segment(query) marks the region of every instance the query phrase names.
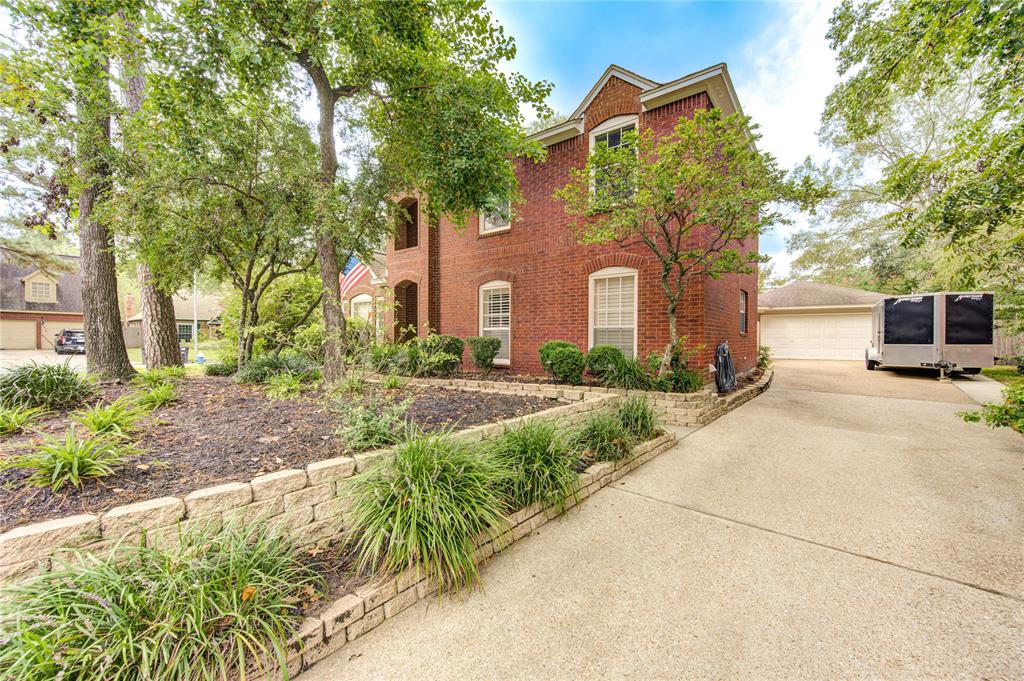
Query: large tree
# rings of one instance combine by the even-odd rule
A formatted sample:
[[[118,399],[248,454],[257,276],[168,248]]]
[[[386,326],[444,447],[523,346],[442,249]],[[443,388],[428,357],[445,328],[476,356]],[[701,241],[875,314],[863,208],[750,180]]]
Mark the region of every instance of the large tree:
[[[660,373],[670,371],[671,361],[679,343],[677,311],[689,284],[696,277],[718,278],[728,273],[752,272],[761,257],[748,241],[771,226],[785,221],[777,206],[799,196],[798,186],[788,181],[771,155],[755,148],[760,136],[747,117],[738,113],[726,116],[716,109],[697,111],[693,118],[681,117],[670,135],[659,136],[649,129],[627,133],[624,145],[611,148],[603,142],[597,145],[583,168],[572,170],[572,181],[555,194],[563,201],[583,243],[616,243],[624,247],[644,246],[660,264],[660,282],[665,297],[669,339],[663,352]]]
[[[468,213],[518,195],[511,159],[517,156],[540,156],[542,149],[522,138],[520,103],[540,104],[550,87],[499,70],[500,63],[515,56],[514,43],[494,22],[479,0],[410,0],[405,2],[334,0],[198,0],[185,7],[180,18],[212,57],[208,64],[222,64],[249,79],[294,88],[296,67],[313,90],[318,110],[319,187],[322,197],[334,196],[338,173],[335,120],[340,100],[362,108],[366,131],[376,140],[382,161],[395,173],[394,194],[413,191],[422,193],[431,225],[444,213],[462,221]],[[314,220],[318,267],[324,289],[323,314],[327,334],[324,375],[331,380],[344,372],[344,318],[340,307],[339,262],[344,256],[337,244],[353,226],[334,219],[327,200],[318,200]]]

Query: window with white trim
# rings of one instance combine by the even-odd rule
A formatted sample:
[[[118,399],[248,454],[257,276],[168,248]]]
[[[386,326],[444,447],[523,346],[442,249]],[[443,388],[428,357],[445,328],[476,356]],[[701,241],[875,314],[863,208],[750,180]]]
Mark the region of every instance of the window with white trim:
[[[360,294],[353,297],[351,301],[351,317],[363,320],[369,320],[373,309],[373,302],[372,297],[368,294]]]
[[[501,346],[493,364],[506,366],[510,364],[510,331],[511,309],[511,286],[509,282],[503,281],[492,281],[480,286],[480,336],[495,337],[501,339]]]
[[[637,333],[637,271],[631,268],[621,267],[609,267],[594,273],[590,276],[589,283],[590,310],[589,317],[589,348],[599,345],[611,345],[617,347],[628,357],[636,357]]]
[[[485,210],[480,213],[480,234],[488,234],[506,231],[510,229],[511,225],[511,209],[510,202],[505,202],[495,210],[491,211]]]
[[[739,332],[744,333],[748,333],[748,315],[747,311],[748,305],[748,293],[744,290],[740,290]]]

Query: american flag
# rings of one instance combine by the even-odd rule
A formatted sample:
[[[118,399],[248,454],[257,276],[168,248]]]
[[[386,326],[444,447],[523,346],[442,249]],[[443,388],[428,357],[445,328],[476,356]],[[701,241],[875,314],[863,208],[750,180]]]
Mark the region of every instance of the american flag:
[[[365,276],[370,272],[369,268],[354,256],[351,256],[342,270],[340,277],[340,296],[343,300],[347,293]]]

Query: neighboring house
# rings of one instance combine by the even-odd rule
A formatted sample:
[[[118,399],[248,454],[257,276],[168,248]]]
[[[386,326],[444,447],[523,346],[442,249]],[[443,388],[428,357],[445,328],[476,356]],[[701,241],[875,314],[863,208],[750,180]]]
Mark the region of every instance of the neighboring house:
[[[372,322],[379,332],[383,330],[385,311],[387,307],[387,271],[385,254],[377,251],[369,262],[365,263],[367,269],[357,278],[347,284],[348,288],[342,295],[342,308],[345,316]]]
[[[717,107],[729,115],[740,108],[725,65],[721,64],[662,85],[614,65],[608,68],[567,121],[531,136],[548,148],[544,163],[518,158],[515,167],[524,204],[514,206],[512,221],[479,216],[461,228],[442,218],[438,229],[428,229],[416,197],[403,201],[411,219],[401,221],[387,250],[387,284],[394,296],[394,309],[386,311],[386,327],[401,340],[404,329],[413,327],[420,336],[432,330],[461,337],[489,335],[503,340],[496,363],[524,373],[541,372],[537,349],[548,340],[565,339],[586,350],[596,344],[614,344],[631,358],[662,351],[668,339],[667,303],[660,285],[660,266],[645,246],[583,245],[577,243],[569,218],[552,194],[570,181],[570,169],[583,167],[589,152],[599,140],[614,145],[624,130],[650,128],[658,134],[670,133],[681,116],[692,116],[697,109]],[[728,340],[738,371],[752,368],[756,362],[757,274],[729,274],[717,280],[696,278],[679,309],[679,330],[698,349],[693,361],[700,368],[710,363],[717,343]],[[743,246],[750,251],[758,250],[756,237]]]
[[[0,350],[53,349],[55,337],[63,329],[83,329],[81,282],[78,256],[58,256],[73,268],[71,272],[50,274],[32,266],[24,266],[13,262],[9,255],[0,248]]]
[[[828,359],[863,360],[871,338],[872,328],[871,309],[876,302],[885,298],[885,294],[808,281],[798,281],[762,292],[759,299],[760,343],[770,348],[773,357],[780,359]]]
[[[200,340],[206,340],[213,337],[212,333],[219,325],[219,317],[223,306],[219,295],[200,293],[197,301],[196,310]],[[193,330],[193,296],[191,290],[177,292],[173,297],[178,339],[183,344],[191,343]],[[132,348],[141,346],[141,332],[142,316],[140,302],[135,294],[125,295],[125,338],[126,346]]]

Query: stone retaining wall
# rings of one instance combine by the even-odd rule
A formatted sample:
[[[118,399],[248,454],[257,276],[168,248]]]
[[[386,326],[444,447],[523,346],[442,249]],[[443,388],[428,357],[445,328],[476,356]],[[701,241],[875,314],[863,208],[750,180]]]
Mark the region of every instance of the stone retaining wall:
[[[246,523],[263,520],[282,525],[288,534],[309,545],[333,540],[342,532],[341,516],[346,507],[342,495],[346,479],[389,454],[389,449],[312,462],[302,469],[283,470],[256,477],[249,481],[228,483],[198,490],[181,497],[163,497],[117,507],[99,514],[81,514],[18,527],[0,534],[0,581],[13,581],[50,570],[52,560],[71,549],[91,552],[107,550],[120,541],[164,547],[175,543],[181,534],[198,529],[215,531],[226,521]],[[505,429],[533,419],[554,420],[567,428],[581,421],[592,409],[613,407],[620,398],[613,395],[595,395],[529,415],[459,431],[458,436],[474,442],[498,435]]]

